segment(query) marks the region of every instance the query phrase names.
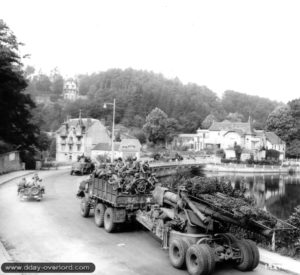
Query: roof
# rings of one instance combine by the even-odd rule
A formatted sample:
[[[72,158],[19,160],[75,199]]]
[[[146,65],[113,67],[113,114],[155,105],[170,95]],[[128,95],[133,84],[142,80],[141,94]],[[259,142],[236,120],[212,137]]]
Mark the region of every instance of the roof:
[[[111,151],[112,147],[111,149],[111,144],[107,143],[99,143],[93,147],[92,150],[101,151]],[[118,151],[119,150],[120,144],[118,143],[114,143],[114,151]]]
[[[229,133],[236,133],[240,135],[241,136],[245,135],[244,134],[244,132],[242,130],[238,129],[234,130],[230,130],[225,133],[224,132],[224,136],[228,134]]]
[[[213,123],[209,129],[211,131],[235,131],[239,133],[246,134],[254,134],[251,122],[250,121],[246,122],[231,122],[227,120],[226,120],[222,122],[213,122]]]
[[[68,126],[70,128],[75,127],[75,129],[78,125],[82,125],[85,129],[86,132],[97,120],[96,119],[86,118],[78,118],[76,119],[70,119],[66,122],[62,124],[58,130],[56,132],[58,133],[62,131],[66,131],[66,126]]]
[[[197,134],[179,134],[178,137],[185,138],[189,137],[187,138],[193,138],[197,136]]]
[[[140,151],[141,147],[141,144],[139,140],[137,139],[122,139],[120,143],[120,151]]]
[[[266,138],[269,141],[273,144],[284,144],[285,142],[273,132],[265,132]]]

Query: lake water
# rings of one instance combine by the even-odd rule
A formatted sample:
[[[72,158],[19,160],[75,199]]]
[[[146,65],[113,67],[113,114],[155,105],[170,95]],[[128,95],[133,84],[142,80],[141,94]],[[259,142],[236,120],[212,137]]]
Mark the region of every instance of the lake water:
[[[268,174],[253,174],[221,173],[208,173],[204,176],[211,177],[211,176],[222,177],[230,177],[233,187],[237,188],[241,187],[245,187],[249,190],[245,193],[254,197],[257,206],[268,211],[278,218],[283,220],[287,219],[294,210],[295,206],[300,205],[300,174],[295,175],[277,174],[272,175]]]
[[[219,173],[217,174],[208,174],[205,176],[225,176],[230,178],[235,188],[239,188],[239,186],[247,187],[248,191],[245,195],[250,195],[254,197],[256,202],[257,206],[264,209],[268,211],[278,218],[281,219],[287,219],[294,210],[295,206],[300,205],[300,175],[288,175],[284,174],[280,175],[260,174],[255,175],[251,174],[245,174]]]

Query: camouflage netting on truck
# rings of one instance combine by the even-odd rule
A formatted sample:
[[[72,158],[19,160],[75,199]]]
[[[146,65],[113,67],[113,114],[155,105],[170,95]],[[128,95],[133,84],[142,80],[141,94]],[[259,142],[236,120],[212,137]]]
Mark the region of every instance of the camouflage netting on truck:
[[[182,185],[185,187],[190,197],[195,197],[208,203],[217,209],[222,209],[222,211],[226,211],[238,219],[242,219],[244,218],[253,220],[275,231],[275,236],[276,250],[286,255],[295,256],[300,256],[300,206],[296,207],[294,212],[287,221],[281,221],[269,213],[255,206],[255,202],[253,198],[247,197],[245,196],[246,188],[234,189],[233,185],[229,179],[224,177],[222,178],[211,177],[213,178],[197,177],[181,177],[178,175],[172,179],[166,186],[175,191]],[[252,239],[261,244],[265,247],[271,249],[271,238],[268,239],[264,237],[234,225],[227,226],[229,231],[238,237],[240,237]],[[296,227],[291,229],[291,225]]]

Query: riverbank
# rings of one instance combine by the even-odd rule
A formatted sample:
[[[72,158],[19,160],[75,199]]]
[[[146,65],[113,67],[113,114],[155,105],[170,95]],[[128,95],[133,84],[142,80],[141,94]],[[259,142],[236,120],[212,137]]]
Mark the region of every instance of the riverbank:
[[[226,164],[206,164],[203,169],[204,171],[211,172],[223,172],[244,173],[300,173],[300,167],[298,166],[282,166],[260,165],[252,165],[250,166],[246,164],[233,164],[230,163]]]

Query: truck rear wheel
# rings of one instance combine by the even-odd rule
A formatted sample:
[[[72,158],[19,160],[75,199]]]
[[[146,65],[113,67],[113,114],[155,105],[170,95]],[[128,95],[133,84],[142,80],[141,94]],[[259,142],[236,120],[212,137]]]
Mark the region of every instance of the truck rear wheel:
[[[81,214],[83,217],[87,217],[89,216],[90,208],[88,204],[88,201],[86,197],[83,197],[81,200],[80,208],[81,212]]]
[[[188,248],[186,255],[186,264],[188,272],[191,275],[208,275],[209,273],[209,260],[206,252],[201,245],[194,244]]]
[[[116,223],[113,220],[113,208],[109,207],[105,210],[104,217],[104,227],[107,232],[110,233],[114,231],[116,227]]]
[[[214,271],[216,263],[215,262],[215,254],[213,248],[212,248],[207,244],[200,244],[200,245],[205,252],[206,250],[206,254],[208,259],[208,274],[212,274]]]
[[[185,260],[186,252],[188,248],[188,243],[182,239],[173,239],[170,244],[169,249],[169,258],[172,265],[176,268],[183,268],[183,267],[185,264]]]
[[[258,266],[260,258],[259,250],[258,249],[255,243],[251,240],[245,239],[247,240],[243,240],[246,242],[247,242],[247,243],[250,248],[252,253],[253,261],[252,265],[248,270],[250,271],[254,269]]]
[[[104,204],[100,203],[98,203],[95,208],[94,211],[94,220],[97,227],[103,227],[104,225],[104,218],[105,208]]]
[[[249,245],[246,241],[240,240],[234,244],[239,249],[241,254],[241,258],[237,263],[236,268],[241,271],[250,271],[253,265],[253,258],[251,249]]]

